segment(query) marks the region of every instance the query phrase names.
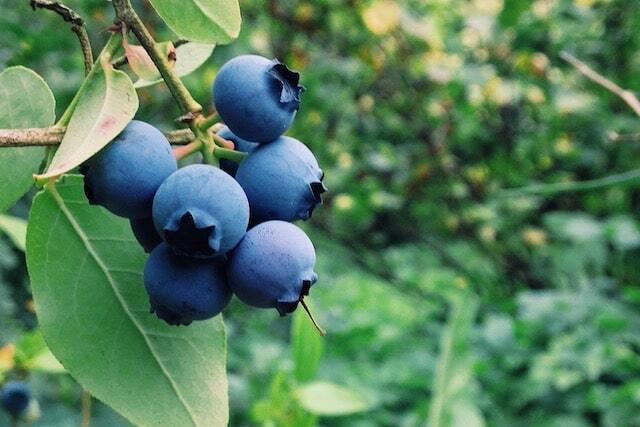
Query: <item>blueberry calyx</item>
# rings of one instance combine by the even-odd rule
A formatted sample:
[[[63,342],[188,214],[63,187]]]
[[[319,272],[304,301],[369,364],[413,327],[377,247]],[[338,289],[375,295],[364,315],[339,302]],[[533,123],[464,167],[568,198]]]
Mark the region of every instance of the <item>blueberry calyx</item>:
[[[313,284],[317,281],[317,274],[313,272],[313,276],[311,280],[302,280],[302,286],[300,292],[298,296],[288,297],[282,298],[277,301],[276,308],[280,316],[283,317],[295,311],[299,303],[303,302],[304,297],[309,295],[310,289]]]
[[[275,79],[282,86],[280,96],[280,102],[283,104],[287,104],[294,110],[298,110],[301,102],[301,95],[305,90],[304,86],[299,84],[300,78],[300,74],[290,69],[278,60],[274,58],[273,65],[266,72]]]
[[[165,239],[177,254],[202,258],[211,257],[217,254],[220,248],[220,239],[216,236],[215,229],[215,225],[210,225],[199,227],[194,216],[190,211],[186,211],[177,221],[172,221],[164,230]]]

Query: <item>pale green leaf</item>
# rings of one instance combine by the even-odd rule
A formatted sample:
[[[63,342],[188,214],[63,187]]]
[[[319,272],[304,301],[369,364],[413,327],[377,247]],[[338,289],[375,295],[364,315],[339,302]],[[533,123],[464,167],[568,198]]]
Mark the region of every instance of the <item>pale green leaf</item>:
[[[443,427],[458,426],[483,427],[485,423],[481,413],[475,405],[476,400],[474,394],[477,390],[477,385],[473,376],[473,361],[471,357],[470,340],[478,303],[477,297],[469,292],[461,291],[451,296],[451,305],[448,322],[441,338],[440,347],[433,386],[427,426],[432,427]]]
[[[0,215],[0,231],[4,232],[18,249],[25,251],[25,246],[27,223],[24,219],[6,215]]]
[[[47,127],[53,124],[55,120],[55,100],[51,91],[42,78],[33,71],[23,67],[18,66],[9,68],[0,73],[0,128],[11,129],[38,127]],[[4,211],[12,205],[29,190],[33,183],[33,174],[37,173],[44,156],[44,147],[21,147],[19,148],[4,148],[0,150],[0,212]]]
[[[35,370],[50,373],[62,373],[66,372],[63,366],[55,358],[47,346],[39,330],[37,329],[26,333],[16,342],[15,349],[15,361],[22,369]]]
[[[102,208],[89,205],[84,195],[82,177],[65,175],[54,187],[50,185],[34,199],[27,235],[27,262],[41,331],[51,351],[75,379],[93,395],[108,404],[138,426],[225,426],[228,420],[227,380],[225,371],[226,355],[226,341],[221,316],[185,327],[172,327],[150,314],[148,298],[144,289],[142,273],[146,257],[131,233],[128,221],[110,214]]]
[[[297,310],[293,316],[291,331],[291,342],[294,365],[294,374],[296,379],[301,382],[310,381],[315,377],[324,351],[324,339],[318,332],[304,310]],[[310,302],[307,299],[306,303],[311,308]]]
[[[241,20],[240,11],[238,0],[150,0],[150,2],[161,17],[172,30],[180,37],[191,41],[203,43],[228,43],[239,35]]]
[[[368,404],[362,396],[353,390],[342,386],[327,382],[322,382],[318,381],[299,387],[296,391],[296,396],[300,405],[306,410],[314,414],[322,416],[343,416],[365,411],[368,409]]]
[[[138,99],[133,84],[127,74],[113,68],[110,64],[110,53],[105,49],[83,84],[77,96],[75,108],[62,141],[47,171],[41,178],[58,176],[78,166],[98,152],[119,134],[134,116],[138,108]]]
[[[161,79],[161,74],[146,51],[143,46],[137,45],[131,45],[125,38],[123,45],[125,50],[125,54],[129,65],[133,72],[141,79],[149,81],[156,81]],[[170,61],[171,53],[176,53],[176,49],[171,41],[167,42],[157,43],[158,48],[164,57],[169,59],[170,66],[175,66],[175,61]]]
[[[211,55],[214,49],[215,45],[210,44],[196,43],[191,42],[178,46],[176,49],[176,53],[175,72],[181,77],[191,74],[193,72],[203,64]],[[134,86],[137,88],[141,88],[153,85],[163,81],[162,79],[146,80],[142,79],[135,82]]]

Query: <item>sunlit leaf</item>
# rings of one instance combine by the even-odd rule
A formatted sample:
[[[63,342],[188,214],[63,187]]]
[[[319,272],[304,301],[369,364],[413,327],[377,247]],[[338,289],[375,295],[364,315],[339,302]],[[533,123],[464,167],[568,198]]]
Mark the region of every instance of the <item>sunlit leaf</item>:
[[[11,240],[15,246],[19,249],[23,251],[25,250],[25,246],[27,223],[24,219],[19,218],[6,215],[0,215],[0,231],[5,233]]]
[[[342,416],[365,411],[368,409],[368,405],[364,398],[356,392],[346,387],[327,382],[315,382],[302,386],[296,390],[296,395],[301,406],[306,410],[314,414],[324,416]]]
[[[199,43],[193,43],[189,42],[179,46],[175,50],[176,55],[175,68],[175,72],[181,77],[191,74],[193,72],[203,64],[211,55],[216,45]],[[141,88],[153,85],[163,81],[159,78],[146,80],[142,78],[134,83],[135,88]]]
[[[239,5],[237,0],[150,0],[150,2],[161,17],[172,30],[179,36],[188,40],[203,43],[226,43],[236,38],[240,30],[241,19]]]

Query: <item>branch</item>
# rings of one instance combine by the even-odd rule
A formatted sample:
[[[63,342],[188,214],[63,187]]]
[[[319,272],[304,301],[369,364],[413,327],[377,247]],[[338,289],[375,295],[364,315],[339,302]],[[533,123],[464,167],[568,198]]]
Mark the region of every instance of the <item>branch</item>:
[[[70,22],[72,31],[78,36],[81,47],[84,60],[85,74],[88,74],[92,67],[94,60],[90,40],[84,24],[84,21],[80,15],[68,7],[58,2],[46,0],[31,0],[30,4],[34,12],[37,8],[46,9],[53,11],[62,17],[65,22]]]
[[[640,181],[640,169],[611,175],[601,178],[585,181],[545,184],[535,184],[530,186],[500,191],[495,195],[499,198],[511,198],[528,195],[551,196],[562,193],[588,191],[598,190],[615,186],[619,186],[623,187],[630,186],[636,186]]]
[[[202,106],[195,101],[190,93],[184,85],[175,71],[169,64],[168,60],[158,47],[155,41],[136,13],[131,4],[130,0],[112,0],[118,20],[134,33],[139,42],[147,52],[158,69],[162,77],[179,106],[184,115],[190,113],[197,115],[201,114]]]
[[[640,102],[633,92],[624,89],[592,69],[585,63],[581,61],[566,51],[562,51],[559,56],[573,66],[581,73],[592,81],[608,90],[625,101],[632,110],[640,117]]]
[[[52,127],[48,128],[10,129],[0,129],[0,148],[9,147],[42,146],[56,146],[60,144],[66,130],[65,128]],[[164,133],[171,144],[176,145],[185,145],[193,141],[195,137],[192,131],[188,129],[183,129]]]

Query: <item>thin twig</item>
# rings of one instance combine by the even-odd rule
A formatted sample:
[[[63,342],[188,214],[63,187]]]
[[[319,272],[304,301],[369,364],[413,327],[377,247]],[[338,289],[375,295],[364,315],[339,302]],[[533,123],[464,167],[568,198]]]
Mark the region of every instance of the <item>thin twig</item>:
[[[572,65],[581,73],[592,81],[606,89],[622,99],[640,117],[640,101],[631,91],[624,89],[592,69],[585,63],[581,61],[571,54],[565,51],[561,51],[560,57]]]
[[[524,187],[500,191],[495,196],[501,199],[511,199],[515,197],[530,195],[551,196],[562,193],[588,191],[598,190],[615,186],[623,187],[632,186],[637,186],[640,182],[640,169],[611,175],[601,178],[585,181],[545,184],[536,184]]]
[[[92,398],[90,393],[83,389],[82,396],[82,418],[81,427],[90,427],[91,416]]]
[[[84,60],[85,74],[88,74],[92,67],[94,60],[90,40],[82,17],[70,8],[63,4],[55,1],[43,0],[31,0],[30,5],[34,11],[38,8],[51,10],[61,16],[65,22],[70,22],[72,30],[76,35],[80,43]]]
[[[51,127],[49,128],[8,129],[0,129],[0,148],[7,147],[42,146],[56,146],[60,144],[63,138],[66,128]],[[172,145],[185,145],[193,141],[195,137],[192,131],[188,129],[182,129],[165,133],[165,135]]]
[[[125,25],[127,30],[132,31],[140,43],[147,52],[153,61],[170,91],[184,114],[191,113],[198,115],[202,112],[202,106],[195,101],[188,90],[181,81],[175,70],[170,65],[167,58],[161,51],[152,36],[142,22],[132,6],[130,0],[114,0],[112,1],[118,20]]]
[[[117,69],[118,69],[128,64],[128,58],[124,55],[112,61],[112,66]],[[174,49],[179,47],[190,42],[188,40],[180,39],[179,39],[173,42]]]

